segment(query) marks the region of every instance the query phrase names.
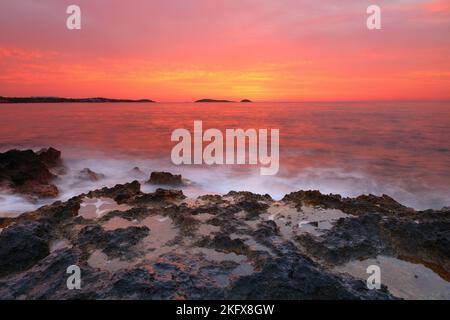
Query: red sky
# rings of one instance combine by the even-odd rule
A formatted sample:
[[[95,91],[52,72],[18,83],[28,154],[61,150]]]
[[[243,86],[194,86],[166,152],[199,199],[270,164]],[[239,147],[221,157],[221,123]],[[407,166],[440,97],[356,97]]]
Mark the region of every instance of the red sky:
[[[353,0],[144,0],[0,0],[0,95],[7,96],[47,95],[74,97],[101,96],[121,98],[148,98],[160,101],[189,101],[201,98],[241,99],[246,98],[263,101],[332,100],[385,100],[450,99],[450,0],[381,0],[375,1]],[[382,8],[382,30],[371,31],[366,28],[366,6],[377,3]],[[82,11],[82,30],[70,31],[66,29],[66,7],[71,4],[78,4]]]

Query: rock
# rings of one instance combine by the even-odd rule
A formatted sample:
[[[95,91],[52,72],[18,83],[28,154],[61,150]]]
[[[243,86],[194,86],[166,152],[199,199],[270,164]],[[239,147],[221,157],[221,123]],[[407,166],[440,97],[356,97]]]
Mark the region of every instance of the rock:
[[[100,173],[97,173],[93,171],[88,168],[85,168],[79,172],[79,178],[85,180],[89,180],[94,182],[102,179],[105,178],[105,175]]]
[[[89,225],[81,230],[78,237],[78,243],[81,248],[92,248],[101,249],[110,257],[133,256],[130,248],[137,244],[140,240],[148,235],[150,231],[147,227],[129,227],[125,229],[120,229],[109,231],[105,231],[98,225]]]
[[[35,263],[45,257],[49,254],[48,239],[48,227],[41,223],[34,221],[29,221],[19,224],[15,224],[7,228],[0,233],[0,278],[11,273],[25,270],[30,267]]]
[[[159,185],[178,186],[183,185],[182,175],[174,175],[168,172],[152,172],[149,180],[148,183],[153,184]]]
[[[201,99],[194,102],[199,103],[230,103],[234,101],[225,100],[209,99]]]
[[[0,183],[12,189],[16,192],[29,195],[41,197],[55,197],[58,193],[58,188],[51,182],[55,177],[49,170],[45,163],[41,160],[40,156],[31,150],[20,151],[18,150],[12,150],[5,153],[0,153]],[[54,151],[42,152],[45,161],[52,159],[51,154],[54,154]]]
[[[363,196],[355,198],[342,198],[337,195],[323,195],[316,191],[299,191],[286,196],[282,201],[276,201],[267,195],[259,195],[248,192],[231,192],[225,195],[209,195],[187,200],[182,191],[159,189],[152,193],[142,193],[138,181],[81,194],[65,202],[60,201],[14,218],[0,218],[0,294],[0,299],[279,299],[396,299],[384,285],[380,290],[368,290],[364,279],[360,280],[334,269],[344,263],[383,255],[423,265],[437,273],[441,279],[450,281],[450,218],[448,211],[430,210],[418,212],[402,206],[389,197]],[[78,212],[85,198],[109,198],[128,204],[124,210],[114,210],[96,219],[85,220]],[[297,221],[305,221],[305,214],[318,215],[325,220],[329,211],[322,208],[332,208],[352,213],[335,220],[319,234],[306,231],[323,223],[315,220],[299,229]],[[82,269],[82,288],[78,290],[66,290],[67,267],[74,263]],[[54,242],[62,240],[71,245],[52,252]],[[293,206],[305,210],[298,212]]]
[[[363,282],[349,279],[341,279],[334,275],[329,274],[316,265],[310,260],[297,253],[292,247],[286,246],[286,252],[282,257],[271,259],[265,263],[261,272],[256,273],[240,279],[233,284],[229,292],[227,292],[226,298],[233,300],[254,300],[281,299],[285,300],[314,299],[320,300],[325,299],[349,300],[370,299],[392,299],[392,295],[379,291],[370,291]]]
[[[147,204],[157,202],[164,202],[179,201],[185,199],[186,197],[181,190],[168,190],[159,188],[153,193],[143,194],[135,199],[134,202],[136,204]]]
[[[57,167],[62,165],[61,152],[51,147],[47,149],[41,149],[41,150],[37,152],[37,154],[39,158],[48,168],[52,168]]]
[[[301,191],[293,192],[283,197],[283,201],[288,202],[292,202],[296,205],[297,209],[301,209],[302,206],[318,206],[326,208],[342,208],[342,199],[340,195],[334,195],[332,194],[328,195],[324,195],[315,189],[314,191]]]
[[[123,184],[119,184],[111,188],[103,188],[99,190],[91,191],[86,195],[92,198],[95,197],[109,197],[115,200],[119,204],[126,203],[133,200],[133,199],[142,194],[140,190],[141,187],[139,181],[132,181],[134,182]]]
[[[248,99],[244,99],[239,102],[243,103],[251,103],[252,101]]]
[[[59,192],[58,188],[55,185],[51,184],[41,184],[29,181],[27,181],[21,186],[16,188],[15,190],[20,193],[27,194],[35,196],[42,198],[53,198],[57,196],[58,196]]]
[[[247,245],[240,239],[232,239],[226,235],[221,234],[216,236],[212,239],[208,238],[202,240],[198,245],[205,247],[209,247],[219,251],[228,253],[232,252],[237,254],[241,254],[249,250]]]
[[[144,178],[147,175],[138,167],[134,167],[129,173],[133,178],[138,179]]]

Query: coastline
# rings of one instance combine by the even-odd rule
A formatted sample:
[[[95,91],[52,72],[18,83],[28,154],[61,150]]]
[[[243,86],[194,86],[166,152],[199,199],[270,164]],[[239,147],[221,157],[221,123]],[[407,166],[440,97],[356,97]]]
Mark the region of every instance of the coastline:
[[[98,97],[92,98],[73,98],[51,97],[4,97],[0,96],[0,104],[6,104],[29,103],[155,103],[155,101],[148,99],[140,99],[136,100],[130,99],[115,99]]]
[[[183,194],[183,186],[192,182],[177,175],[154,171],[147,183],[159,186],[154,192],[144,193],[140,182],[134,181],[77,195],[64,202],[59,201],[13,218],[0,218],[0,299],[23,297],[30,299],[125,299],[133,297],[139,299],[264,299],[377,299],[442,297],[448,299],[450,275],[449,237],[450,219],[448,209],[417,211],[401,205],[387,195],[380,197],[369,195],[346,199],[338,195],[324,195],[317,191],[297,191],[286,195],[280,200],[274,200],[268,195],[232,191],[223,195],[205,195],[190,199]],[[36,195],[35,191],[42,191],[43,183],[51,184],[54,177],[41,181],[46,166],[53,172],[63,172],[64,165],[58,150],[50,148],[34,154],[27,152],[24,160],[34,157],[44,165],[25,190],[20,188],[16,191]],[[378,290],[368,290],[360,277],[365,264],[375,260],[387,267],[395,265],[389,285]],[[71,264],[79,265],[83,272],[83,289],[70,292],[60,280],[64,278],[65,268]],[[100,179],[97,173],[86,169],[84,179]],[[395,275],[409,278],[395,283]],[[20,163],[15,153],[15,165]]]

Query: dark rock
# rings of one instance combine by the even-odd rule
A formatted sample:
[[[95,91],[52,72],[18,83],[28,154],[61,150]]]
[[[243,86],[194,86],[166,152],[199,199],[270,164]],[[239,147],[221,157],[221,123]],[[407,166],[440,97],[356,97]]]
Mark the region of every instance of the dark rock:
[[[232,102],[234,101],[225,100],[209,99],[201,99],[194,102],[199,103],[225,103],[223,102],[228,103]]]
[[[317,206],[329,208],[335,208],[339,209],[342,205],[342,199],[340,195],[324,195],[317,190],[313,191],[301,191],[293,192],[283,197],[283,201],[288,202],[294,202],[299,210],[303,206]]]
[[[252,275],[239,279],[232,287],[225,297],[228,299],[234,299],[243,300],[252,299],[256,300],[277,299],[291,300],[306,299],[334,299],[332,300],[341,299],[349,300],[356,299],[392,299],[391,295],[378,291],[371,291],[360,281],[356,281],[348,279],[341,279],[322,270],[311,261],[300,255],[293,250],[286,247],[286,254],[279,258],[271,259],[265,263],[261,271]]]
[[[129,173],[133,178],[138,179],[145,177],[147,175],[138,167],[134,167]]]
[[[47,149],[41,149],[41,150],[37,152],[37,154],[40,160],[49,168],[57,167],[62,165],[61,152],[51,147]]]
[[[242,254],[249,251],[248,246],[240,239],[232,239],[226,235],[220,234],[221,235],[216,235],[213,239],[207,238],[197,244],[200,246],[213,248],[218,251],[229,253],[232,252],[238,254]]]
[[[0,277],[7,275],[11,273],[26,270],[37,262],[45,257],[49,254],[48,239],[48,226],[42,223],[35,221],[28,221],[20,224],[15,224],[7,228],[0,233]]]
[[[101,249],[110,257],[132,256],[131,247],[135,246],[139,241],[148,235],[150,231],[147,227],[130,227],[123,229],[118,229],[110,231],[106,231],[98,225],[89,225],[80,231],[78,238],[79,247],[90,248],[96,248]]]
[[[171,201],[182,200],[186,198],[186,197],[181,190],[170,190],[158,188],[154,193],[143,194],[135,199],[135,203],[138,204],[150,203],[159,202]]]
[[[140,183],[137,181],[132,181],[134,182],[123,184],[119,184],[111,188],[103,188],[99,190],[92,191],[88,193],[88,197],[108,197],[113,199],[119,204],[123,203],[127,203],[127,202],[132,200],[136,197],[142,194],[140,190]]]
[[[85,168],[79,172],[79,178],[85,180],[89,180],[94,182],[99,180],[105,178],[105,175],[100,173],[97,173],[93,171],[88,168]]]
[[[213,195],[199,197],[197,201],[182,201],[185,197],[182,191],[158,189],[153,193],[142,193],[138,181],[90,192],[63,202],[56,202],[15,218],[0,218],[0,270],[0,299],[394,299],[383,285],[381,290],[368,290],[365,283],[345,274],[336,272],[334,267],[350,261],[384,255],[424,265],[450,281],[450,218],[448,211],[430,210],[417,212],[401,205],[388,196],[363,196],[353,199],[302,191],[288,195],[281,201],[275,203],[268,195],[258,195],[248,192],[231,192],[225,196]],[[306,232],[318,223],[314,222],[303,232],[297,231],[295,211],[286,205],[309,206],[339,209],[353,214],[332,222],[331,229],[321,229],[320,234]],[[92,198],[107,197],[131,207],[127,211],[115,210],[95,219],[86,220],[77,214],[85,196]],[[66,290],[67,267],[74,264],[82,269],[82,290]],[[103,252],[108,260],[93,264],[92,252]],[[272,205],[281,212],[272,220],[267,220],[267,208]],[[65,247],[50,254],[49,243],[54,251],[55,241]],[[322,216],[327,211],[316,209]],[[113,230],[107,231],[106,224]]]
[[[0,184],[6,185],[15,191],[24,194],[32,195],[40,197],[55,197],[58,193],[58,188],[51,182],[55,177],[40,158],[40,156],[31,150],[20,151],[18,150],[12,150],[5,153],[0,153]]]
[[[308,249],[308,253],[314,256],[318,257],[336,265],[341,264],[354,259],[361,259],[375,257],[379,254],[388,250],[386,244],[382,239],[382,235],[380,227],[381,219],[379,215],[372,214],[362,215],[359,219],[352,218],[340,219],[334,227],[332,232],[328,232],[322,239],[318,239],[310,234],[306,234],[297,238],[300,243]]]
[[[152,172],[149,180],[148,183],[153,184],[160,185],[179,186],[183,184],[182,176],[180,175],[174,175],[168,172]]]

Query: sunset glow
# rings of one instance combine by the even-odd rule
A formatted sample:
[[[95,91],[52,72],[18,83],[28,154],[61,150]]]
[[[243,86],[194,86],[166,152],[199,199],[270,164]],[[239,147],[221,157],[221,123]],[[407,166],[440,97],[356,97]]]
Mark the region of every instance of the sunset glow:
[[[30,0],[26,1],[4,0],[0,2],[0,96],[55,96],[78,97],[99,96],[129,98],[148,98],[160,101],[189,101],[208,97],[237,100],[244,98],[261,101],[339,100],[441,100],[450,99],[450,2],[446,0],[376,1],[382,10],[382,30],[371,31],[366,28],[366,9],[370,2],[356,0],[344,1],[330,0],[326,1],[292,0],[279,1],[259,0],[230,1],[226,0],[158,0],[150,1],[138,0],[128,3],[116,0],[100,1],[75,0],[82,10],[82,30],[70,31],[65,28],[66,7],[74,2],[51,0]]]

